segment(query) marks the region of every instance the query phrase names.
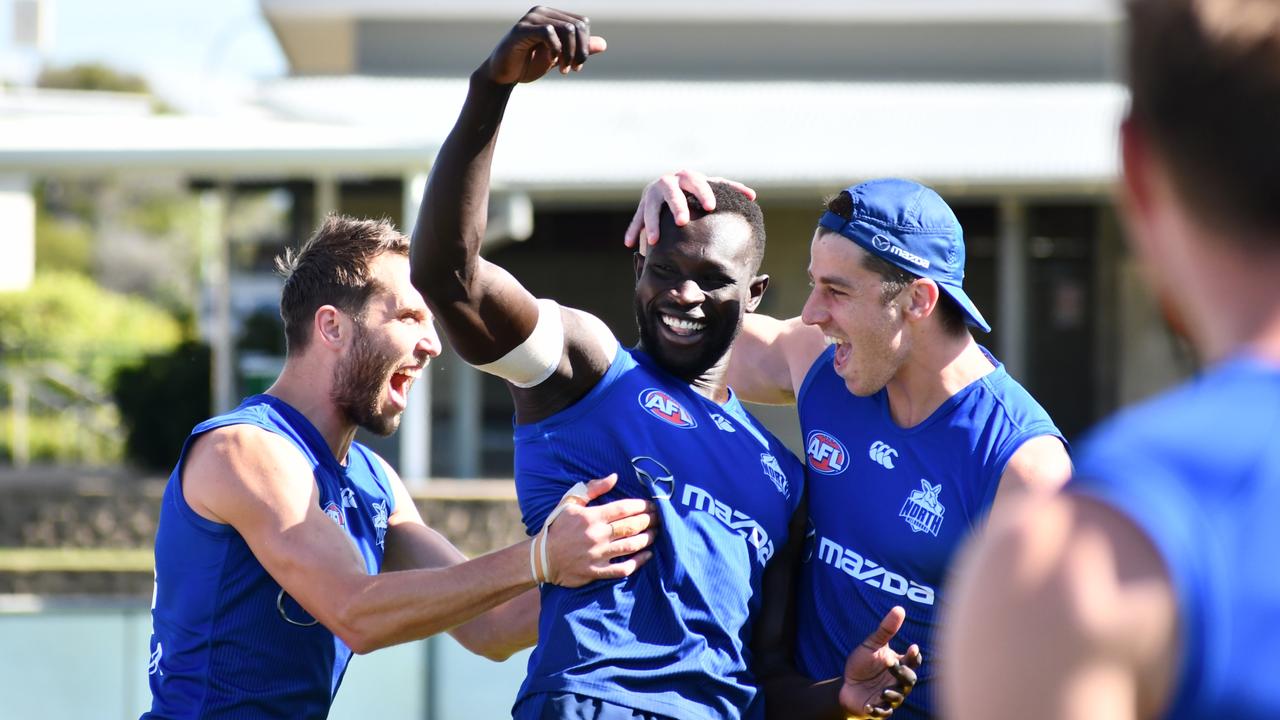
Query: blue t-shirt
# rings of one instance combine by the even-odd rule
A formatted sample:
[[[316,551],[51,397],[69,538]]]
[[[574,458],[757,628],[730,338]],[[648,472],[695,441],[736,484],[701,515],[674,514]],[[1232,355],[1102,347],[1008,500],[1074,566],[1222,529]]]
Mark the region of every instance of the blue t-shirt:
[[[1120,415],[1099,427],[1087,438],[1070,491],[1098,498],[1128,516],[1150,539],[1165,564],[1177,597],[1181,656],[1169,717],[1218,717],[1238,720],[1280,717],[1280,577],[1276,564],[1280,549],[1280,524],[1274,521],[1280,506],[1280,367],[1243,356],[1220,364],[1188,384]]]
[[[797,594],[797,667],[815,680],[841,675],[848,656],[895,604],[906,608],[907,618],[893,645],[899,652],[911,643],[919,643],[926,660],[914,691],[894,717],[919,718],[931,715],[934,672],[934,632],[947,569],[959,544],[987,516],[1009,457],[1028,439],[1044,435],[1062,437],[1042,407],[992,359],[996,369],[962,389],[918,425],[903,430],[892,419],[886,390],[865,398],[854,396],[833,369],[834,346],[814,361],[796,399],[806,448],[806,478],[810,515]]]
[[[618,484],[604,499],[653,498],[663,522],[651,560],[629,579],[597,582],[575,589],[543,585],[538,645],[530,657],[528,675],[518,695],[515,717],[522,717],[539,703],[521,701],[540,693],[576,693],[646,712],[680,718],[736,718],[762,711],[749,665],[751,621],[761,602],[761,581],[765,565],[787,540],[788,523],[804,490],[801,463],[746,413],[734,396],[723,406],[710,401],[654,364],[642,351],[620,349],[605,376],[579,402],[544,421],[516,426],[516,486],[525,525],[531,534],[540,529],[544,520],[573,482],[618,473]]]
[[[234,411],[198,424],[188,439],[164,492],[156,540],[156,580],[153,600],[150,675],[153,707],[142,718],[305,718],[326,716],[352,654],[346,645],[302,609],[266,571],[234,528],[202,518],[185,502],[181,484],[184,457],[194,438],[212,429],[237,424],[253,425],[287,438],[313,465],[320,507],[350,536],[371,575],[382,567],[384,537],[394,505],[392,490],[377,456],[359,443],[352,443],[345,468],[334,457],[321,434],[301,413],[275,397],[259,395],[248,398]]]

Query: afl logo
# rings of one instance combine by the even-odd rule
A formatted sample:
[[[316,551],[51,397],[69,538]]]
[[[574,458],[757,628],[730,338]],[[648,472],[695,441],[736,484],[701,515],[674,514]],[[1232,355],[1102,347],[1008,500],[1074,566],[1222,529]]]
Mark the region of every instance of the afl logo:
[[[345,516],[341,508],[336,502],[331,501],[324,507],[324,511],[338,526],[345,526]]]
[[[882,252],[888,252],[891,246],[891,241],[883,235],[877,234],[873,236],[873,237],[871,242],[876,249]]]
[[[826,475],[833,475],[841,473],[846,468],[848,457],[847,452],[843,444],[835,437],[821,430],[812,430],[806,438],[806,448],[807,462],[810,468],[816,472]]]
[[[664,391],[654,388],[650,388],[641,392],[638,399],[641,406],[652,415],[670,424],[680,428],[688,429],[697,427],[697,423],[689,412],[679,403]]]

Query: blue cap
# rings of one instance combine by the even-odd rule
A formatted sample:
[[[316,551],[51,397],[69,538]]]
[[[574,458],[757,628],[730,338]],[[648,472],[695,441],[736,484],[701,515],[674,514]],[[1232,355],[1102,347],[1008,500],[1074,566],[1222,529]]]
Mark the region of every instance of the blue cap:
[[[953,211],[935,191],[912,181],[889,178],[869,181],[846,189],[853,198],[853,209],[849,220],[829,211],[822,216],[818,225],[852,240],[868,252],[918,277],[931,279],[961,307],[968,324],[988,333],[991,328],[963,289],[965,251],[962,228]]]

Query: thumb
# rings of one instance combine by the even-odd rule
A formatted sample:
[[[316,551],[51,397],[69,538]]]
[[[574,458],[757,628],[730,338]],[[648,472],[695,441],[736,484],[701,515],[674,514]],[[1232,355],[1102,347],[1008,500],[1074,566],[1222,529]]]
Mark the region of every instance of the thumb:
[[[604,478],[592,480],[586,486],[587,493],[586,498],[583,504],[587,504],[613,489],[617,481],[617,474],[613,473]]]
[[[878,628],[874,631],[862,642],[862,646],[867,648],[873,652],[887,645],[901,627],[905,620],[905,610],[900,606],[895,606],[883,618]]]
[[[607,49],[607,42],[602,36],[590,36],[588,43],[588,54],[593,55],[605,52]]]

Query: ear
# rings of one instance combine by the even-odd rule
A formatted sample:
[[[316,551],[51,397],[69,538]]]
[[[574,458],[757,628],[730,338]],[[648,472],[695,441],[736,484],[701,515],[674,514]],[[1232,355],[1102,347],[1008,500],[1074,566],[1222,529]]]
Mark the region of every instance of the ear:
[[[746,312],[754,312],[762,300],[770,280],[769,276],[761,274],[752,279],[749,288],[750,296],[746,308]]]
[[[345,314],[332,305],[324,305],[317,309],[314,316],[313,339],[331,349],[340,349],[346,342],[350,332],[346,324],[349,320]]]
[[[1150,170],[1150,149],[1149,144],[1138,122],[1131,116],[1126,116],[1120,128],[1122,174],[1123,181],[1121,184],[1122,204],[1131,214],[1145,215],[1151,203]]]
[[[940,291],[936,283],[932,280],[922,278],[914,281],[904,290],[903,307],[904,316],[910,321],[920,321],[930,316],[938,304]]]
[[[637,250],[633,255],[633,259],[635,278],[638,283],[642,274],[645,262],[645,255]]]

